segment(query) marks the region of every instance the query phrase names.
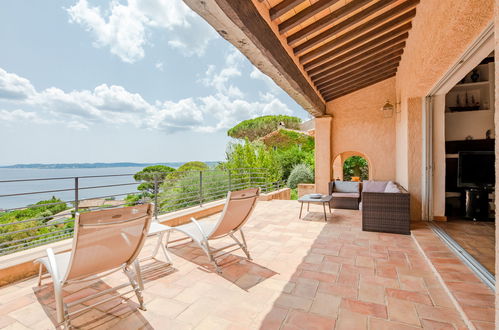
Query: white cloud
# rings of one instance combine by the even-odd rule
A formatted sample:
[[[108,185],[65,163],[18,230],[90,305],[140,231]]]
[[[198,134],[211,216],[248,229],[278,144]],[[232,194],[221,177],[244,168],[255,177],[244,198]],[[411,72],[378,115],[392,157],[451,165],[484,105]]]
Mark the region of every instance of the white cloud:
[[[21,100],[25,99],[31,96],[35,93],[35,90],[31,83],[28,80],[17,75],[16,74],[8,73],[4,70],[0,68],[0,98],[6,99]]]
[[[94,46],[101,47],[109,46],[112,53],[118,56],[125,62],[132,63],[144,57],[145,31],[144,23],[146,19],[140,11],[136,11],[130,6],[126,6],[121,4],[116,1],[112,1],[110,5],[110,14],[107,21],[104,18],[99,7],[90,7],[87,0],[79,0],[78,3],[68,9],[70,20],[83,26],[88,31],[92,33],[95,39]]]
[[[0,117],[6,122],[33,122],[37,124],[62,124],[75,129],[86,129],[97,123],[106,123],[110,125],[133,125],[141,128],[159,130],[169,133],[180,131],[195,131],[212,132],[228,128],[245,119],[271,114],[290,114],[291,110],[271,93],[260,94],[259,99],[255,101],[245,100],[238,89],[229,83],[230,77],[239,76],[236,69],[223,68],[218,74],[214,68],[208,70],[210,75],[216,78],[212,85],[215,90],[214,94],[203,97],[182,99],[178,101],[156,101],[152,103],[145,100],[140,94],[130,92],[121,86],[101,84],[92,90],[74,90],[69,92],[53,87],[38,92],[27,79],[0,69],[3,77],[9,77],[4,82],[0,91],[0,100],[37,109],[37,112],[22,109],[10,110],[0,110]],[[11,94],[1,93],[1,91],[21,90],[17,93],[23,97],[12,98]],[[235,63],[232,56],[228,56],[227,63]]]
[[[231,79],[242,76],[241,66],[243,57],[239,51],[235,48],[226,54],[223,67],[219,70],[213,65],[208,66],[204,78],[200,81],[206,86],[213,87],[219,93],[233,97],[243,98],[244,96],[243,92],[237,87],[229,83]]]
[[[158,62],[155,64],[155,68],[162,72],[164,71],[164,63],[162,62]]]
[[[129,0],[124,5],[116,0],[111,1],[108,11],[104,13],[100,7],[90,7],[87,0],[79,0],[76,4],[67,9],[71,21],[81,25],[88,31],[92,33],[95,39],[94,46],[99,47],[109,47],[111,53],[120,57],[124,62],[133,63],[145,57],[144,47],[147,43],[147,33],[153,29],[161,29],[162,33],[167,33],[168,44],[172,47],[180,49],[185,55],[203,55],[208,44],[216,35],[212,28],[198,16],[180,0],[151,0],[147,1]]]
[[[270,90],[274,93],[276,93],[280,91],[280,89],[272,79],[266,75],[261,72],[257,67],[253,67],[252,72],[251,70],[250,76],[252,79],[259,80],[263,81],[269,90]]]

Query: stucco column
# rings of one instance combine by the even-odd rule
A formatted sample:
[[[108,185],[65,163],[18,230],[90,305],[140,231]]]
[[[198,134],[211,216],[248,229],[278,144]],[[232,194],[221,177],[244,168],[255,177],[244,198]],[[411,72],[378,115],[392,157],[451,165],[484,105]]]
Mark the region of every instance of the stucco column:
[[[328,184],[331,180],[332,166],[331,145],[332,145],[331,137],[332,125],[332,116],[315,117],[315,188],[317,193],[326,194],[328,193]]]
[[[410,212],[412,221],[420,221],[422,217],[422,179],[424,175],[422,165],[423,146],[422,145],[422,116],[423,98],[418,97],[408,99],[408,150],[408,190],[410,194]]]

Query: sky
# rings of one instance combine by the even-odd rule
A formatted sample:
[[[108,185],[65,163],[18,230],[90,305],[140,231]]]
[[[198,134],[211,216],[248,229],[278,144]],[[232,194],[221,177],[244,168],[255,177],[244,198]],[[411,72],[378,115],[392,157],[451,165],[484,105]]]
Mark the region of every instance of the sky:
[[[224,159],[227,144],[230,140],[226,130],[243,120],[264,115],[283,114],[307,118],[308,114],[271,80],[250,63],[236,48],[219,36],[214,29],[180,0],[124,0],[120,1],[58,0],[47,1],[18,0],[0,2],[0,147],[0,165],[27,163],[126,162],[212,161]]]

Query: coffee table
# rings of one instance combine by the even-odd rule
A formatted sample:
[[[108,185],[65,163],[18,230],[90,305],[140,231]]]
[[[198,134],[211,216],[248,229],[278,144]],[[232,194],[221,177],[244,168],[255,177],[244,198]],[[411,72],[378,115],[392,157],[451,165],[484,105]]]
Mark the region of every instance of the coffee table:
[[[307,202],[307,212],[309,212],[309,207],[310,203],[321,203],[323,206],[324,213],[324,217],[325,221],[327,221],[326,208],[326,204],[328,204],[328,209],[331,214],[331,210],[329,206],[329,202],[333,199],[332,195],[324,195],[323,194],[321,198],[312,198],[311,195],[304,195],[297,200],[301,203],[300,214],[299,218],[301,219],[302,215],[303,204]]]

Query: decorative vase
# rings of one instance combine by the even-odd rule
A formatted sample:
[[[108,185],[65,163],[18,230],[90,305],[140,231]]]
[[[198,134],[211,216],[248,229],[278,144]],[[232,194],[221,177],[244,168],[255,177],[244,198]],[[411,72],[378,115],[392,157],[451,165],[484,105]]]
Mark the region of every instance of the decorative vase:
[[[480,76],[477,69],[473,69],[472,73],[470,77],[473,82],[477,82]]]

